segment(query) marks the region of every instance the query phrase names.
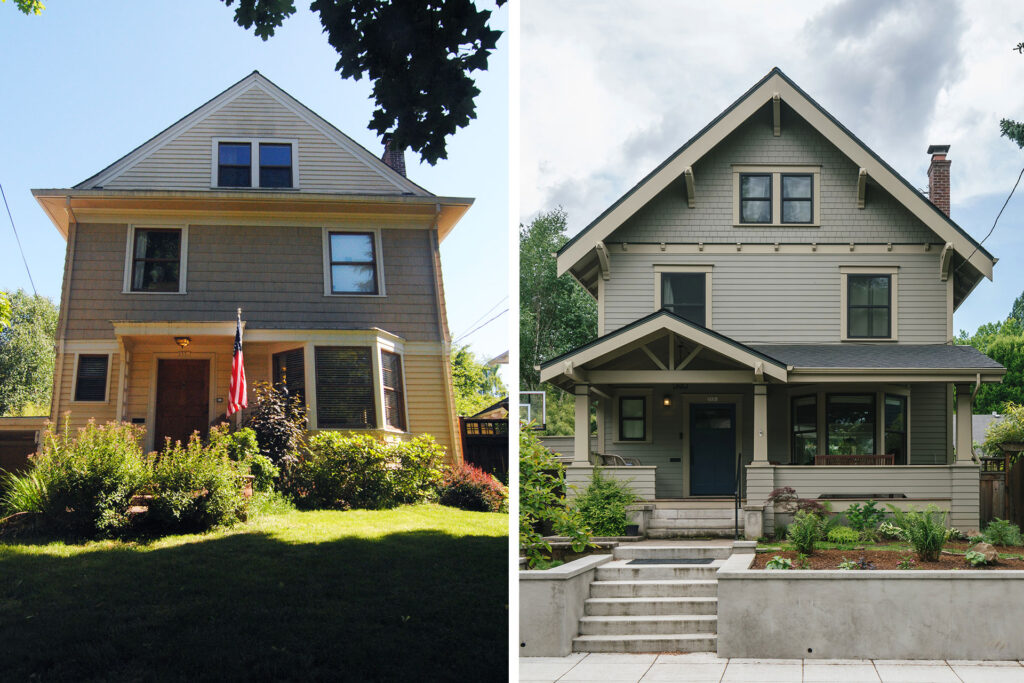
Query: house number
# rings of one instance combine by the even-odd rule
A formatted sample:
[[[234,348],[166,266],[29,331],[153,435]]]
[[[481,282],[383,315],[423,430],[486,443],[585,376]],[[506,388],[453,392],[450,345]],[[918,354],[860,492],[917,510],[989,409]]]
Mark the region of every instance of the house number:
[[[718,402],[719,398],[718,396],[709,396],[705,399],[709,402]]]

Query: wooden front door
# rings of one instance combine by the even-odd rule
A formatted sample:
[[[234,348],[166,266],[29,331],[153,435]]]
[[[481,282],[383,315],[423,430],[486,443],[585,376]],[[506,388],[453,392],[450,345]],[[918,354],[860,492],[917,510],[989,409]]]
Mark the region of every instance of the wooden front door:
[[[198,431],[205,436],[209,425],[209,360],[179,359],[158,359],[154,438],[154,447],[158,450],[163,449],[166,437],[186,443],[193,432]]]

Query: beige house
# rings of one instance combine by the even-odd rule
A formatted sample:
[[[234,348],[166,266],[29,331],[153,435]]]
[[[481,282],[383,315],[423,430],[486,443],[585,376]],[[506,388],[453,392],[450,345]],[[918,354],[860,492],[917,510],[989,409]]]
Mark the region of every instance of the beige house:
[[[459,460],[459,442],[449,366],[449,337],[438,246],[472,204],[472,199],[435,196],[407,178],[401,154],[388,151],[379,159],[255,71],[122,158],[72,188],[32,190],[36,198],[67,243],[51,418],[79,427],[88,420],[122,420],[146,426],[146,448],[158,447],[167,436],[178,440],[221,419],[226,410],[237,308],[243,310],[245,367],[250,387],[259,380],[279,383],[305,396],[311,428],[378,433],[397,438],[429,432]]]
[[[739,520],[752,538],[774,527],[774,509],[764,506],[772,489],[790,485],[801,497],[831,500],[836,510],[868,497],[899,505],[935,504],[949,511],[953,526],[978,528],[979,474],[971,452],[971,401],[981,382],[1000,382],[1006,369],[970,347],[953,346],[953,314],[982,278],[991,278],[996,259],[949,218],[949,147],[931,146],[930,199],[918,191],[776,68],[564,246],[557,255],[558,274],[569,272],[597,300],[599,339],[542,365],[541,378],[576,395],[576,434],[569,483],[585,484],[595,464],[606,464],[652,504],[652,536],[733,530],[735,495],[744,507]],[[595,403],[598,420],[596,453],[588,447],[589,410]],[[954,399],[961,438],[953,441]]]

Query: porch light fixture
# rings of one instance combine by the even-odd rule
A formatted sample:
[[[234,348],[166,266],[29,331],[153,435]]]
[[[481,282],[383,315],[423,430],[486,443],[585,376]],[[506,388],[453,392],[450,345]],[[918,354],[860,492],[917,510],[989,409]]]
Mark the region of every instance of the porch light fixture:
[[[671,407],[672,403],[672,398],[670,394],[665,394],[663,397],[663,406],[667,407]]]
[[[178,345],[182,352],[186,351],[192,341],[190,337],[186,336],[180,336],[178,337],[174,337],[174,342]]]

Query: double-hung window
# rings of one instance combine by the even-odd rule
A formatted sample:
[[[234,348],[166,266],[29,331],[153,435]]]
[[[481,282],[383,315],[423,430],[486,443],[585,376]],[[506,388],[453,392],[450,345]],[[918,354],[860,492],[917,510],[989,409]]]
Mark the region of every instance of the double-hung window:
[[[813,220],[813,174],[781,174],[781,223],[811,224]]]
[[[314,351],[315,363],[317,428],[363,429],[377,427],[374,377],[371,347],[316,346]]]
[[[645,441],[647,436],[646,396],[620,396],[618,405],[619,427],[619,441]]]
[[[109,358],[108,354],[79,354],[77,357],[74,396],[74,402],[105,402],[107,398],[107,391]]]
[[[296,143],[291,141],[249,139],[235,140],[215,140],[216,170],[214,181],[218,188],[296,188],[296,174],[295,169]]]
[[[263,188],[289,188],[293,187],[292,172],[292,145],[285,143],[259,143],[259,186]]]
[[[221,142],[218,146],[218,165],[217,186],[222,187],[252,187],[252,144],[247,142]]]
[[[667,273],[661,273],[661,307],[685,319],[702,326],[706,326],[706,283],[707,277],[705,273]]]
[[[772,174],[740,173],[740,219],[741,223],[768,224],[772,223],[772,179]]]
[[[887,339],[892,337],[892,276],[887,274],[882,275],[870,274],[847,274],[847,338],[880,338]]]
[[[183,291],[182,274],[184,231],[179,228],[135,228],[130,231],[131,238],[130,251],[130,268],[126,290],[132,292],[164,292],[175,293]]]
[[[384,402],[384,414],[386,425],[404,431],[406,430],[404,390],[401,358],[399,354],[381,350],[381,365]]]
[[[732,165],[734,180],[734,198],[733,211],[735,227],[780,227],[787,226],[820,227],[820,166],[781,165]]]
[[[829,394],[826,398],[826,446],[828,455],[870,455],[877,454],[875,437],[876,433],[876,394]]]
[[[381,293],[376,232],[338,232],[330,231],[328,235],[328,270],[329,286],[328,293],[333,294],[376,295]]]

